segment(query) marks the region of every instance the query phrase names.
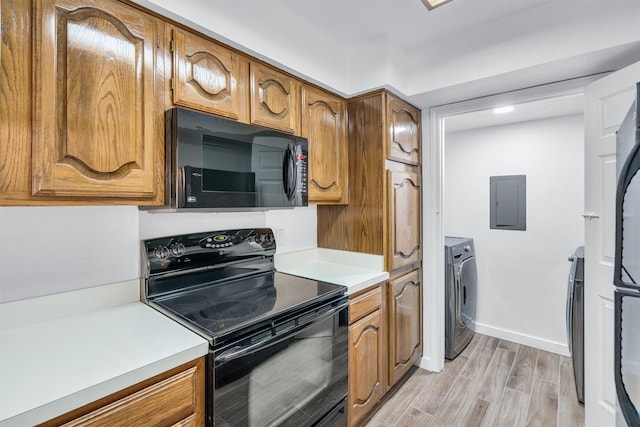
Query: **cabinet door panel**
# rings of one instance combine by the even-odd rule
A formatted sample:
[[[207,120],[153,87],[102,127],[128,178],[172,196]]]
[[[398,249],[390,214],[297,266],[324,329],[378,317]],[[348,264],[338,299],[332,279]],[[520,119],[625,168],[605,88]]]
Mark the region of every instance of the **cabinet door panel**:
[[[381,310],[377,310],[353,324],[349,328],[349,347],[351,352],[349,356],[349,391],[348,396],[349,416],[349,425],[353,426],[366,414],[385,393],[385,388],[383,354],[383,348]]]
[[[251,123],[258,125],[272,128],[286,132],[296,134],[300,134],[299,117],[299,85],[298,81],[264,65],[252,62],[250,66],[251,98]]]
[[[348,161],[346,127],[346,102],[319,90],[309,87],[303,87],[302,94],[303,103],[302,120],[302,136],[309,139],[309,202],[343,204],[347,203],[348,178],[347,167]]]
[[[397,382],[415,362],[422,352],[421,335],[421,285],[419,271],[414,271],[390,282],[388,311],[389,315],[389,388]]]
[[[387,171],[388,176],[390,203],[389,222],[389,244],[388,269],[391,271],[403,266],[418,262],[420,258],[420,236],[421,232],[420,225],[420,210],[421,190],[420,175],[412,172],[392,171]]]
[[[414,165],[420,164],[420,126],[421,114],[419,110],[401,100],[389,95],[388,107],[389,121],[389,143],[388,147],[387,158],[409,164]]]
[[[156,160],[158,144],[163,145],[157,128],[156,89],[156,47],[161,23],[150,16],[115,1],[44,0],[36,3],[35,48],[35,119],[33,149],[33,194],[77,196],[126,197],[150,197],[156,194],[159,178]]]
[[[241,116],[246,108],[242,108],[247,101],[249,92],[243,93],[238,89],[246,87],[246,83],[241,79],[248,79],[247,73],[244,69],[247,65],[238,54],[220,45],[188,32],[175,28],[173,32],[174,60],[174,104],[197,109],[237,120],[242,119],[249,119]]]

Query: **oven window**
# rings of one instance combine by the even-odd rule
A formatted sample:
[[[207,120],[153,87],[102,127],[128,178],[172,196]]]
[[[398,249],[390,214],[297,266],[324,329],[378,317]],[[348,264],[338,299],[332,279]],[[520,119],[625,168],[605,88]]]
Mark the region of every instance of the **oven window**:
[[[251,354],[215,367],[214,415],[216,426],[294,426],[311,425],[321,418],[346,397],[347,387],[348,357],[347,310],[343,309],[340,313],[323,320],[282,341]]]

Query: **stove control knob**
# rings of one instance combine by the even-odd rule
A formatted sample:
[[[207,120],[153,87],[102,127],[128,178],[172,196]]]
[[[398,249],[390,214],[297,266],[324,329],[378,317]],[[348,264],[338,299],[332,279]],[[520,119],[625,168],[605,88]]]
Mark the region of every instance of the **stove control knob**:
[[[169,255],[169,249],[165,246],[161,246],[154,249],[154,256],[159,259],[164,259],[168,257]]]
[[[177,243],[179,244],[172,244],[169,249],[170,249],[171,255],[176,256],[180,256],[184,254],[186,249],[184,245],[181,243]]]
[[[263,240],[263,236],[259,234],[257,234],[254,239],[256,243],[261,243]]]

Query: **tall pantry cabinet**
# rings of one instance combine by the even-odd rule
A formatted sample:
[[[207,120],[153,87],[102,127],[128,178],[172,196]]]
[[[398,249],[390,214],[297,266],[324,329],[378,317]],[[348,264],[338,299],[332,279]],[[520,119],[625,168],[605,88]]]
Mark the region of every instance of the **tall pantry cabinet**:
[[[391,278],[384,288],[383,309],[383,321],[386,325],[387,352],[386,367],[386,390],[402,377],[422,354],[422,329],[421,302],[422,296],[421,275],[421,114],[419,110],[388,92],[381,90],[353,98],[348,101],[349,204],[345,206],[318,206],[318,247],[383,255]]]

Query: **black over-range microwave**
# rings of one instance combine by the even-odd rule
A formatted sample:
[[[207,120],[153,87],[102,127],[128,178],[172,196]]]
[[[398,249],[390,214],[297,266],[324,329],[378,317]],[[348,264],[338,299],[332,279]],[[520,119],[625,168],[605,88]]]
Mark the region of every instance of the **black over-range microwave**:
[[[172,208],[180,209],[227,210],[260,210],[308,206],[307,177],[308,141],[304,138],[183,108],[174,108],[166,112],[167,200]]]

